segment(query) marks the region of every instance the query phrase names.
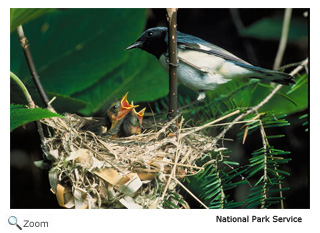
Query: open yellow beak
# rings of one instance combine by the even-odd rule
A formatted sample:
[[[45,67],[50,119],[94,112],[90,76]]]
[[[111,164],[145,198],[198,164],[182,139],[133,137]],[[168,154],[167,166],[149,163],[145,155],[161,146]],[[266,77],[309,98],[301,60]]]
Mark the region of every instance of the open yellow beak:
[[[118,119],[118,121],[122,119],[133,109],[139,106],[140,105],[134,105],[129,104],[128,100],[127,99],[128,91],[123,97],[121,100],[120,104],[121,108],[118,114],[115,119],[117,121]]]
[[[142,122],[145,110],[147,109],[145,108],[144,108],[138,112],[137,113],[135,109],[133,109],[133,110],[137,117],[138,117],[140,124],[141,126],[142,124]]]

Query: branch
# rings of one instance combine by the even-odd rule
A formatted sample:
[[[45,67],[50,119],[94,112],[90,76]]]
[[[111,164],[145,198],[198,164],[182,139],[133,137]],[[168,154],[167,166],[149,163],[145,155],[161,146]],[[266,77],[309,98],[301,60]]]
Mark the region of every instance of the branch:
[[[273,161],[273,156],[268,149],[269,149],[269,144],[266,133],[261,120],[259,120],[260,130],[264,151],[264,183],[265,181],[264,188],[264,200],[262,203],[261,207],[263,210],[265,203],[265,199],[267,199],[267,195],[266,186],[268,178],[267,173],[267,157],[269,153],[271,158]],[[283,194],[282,189],[282,185],[279,181],[279,194],[281,199],[280,201],[281,209],[284,209]],[[279,169],[277,167],[274,163],[274,168],[278,177],[280,176],[277,170]]]
[[[19,87],[20,87],[26,98],[28,103],[28,106],[31,108],[35,108],[35,105],[33,100],[27,89],[21,80],[12,72],[10,72],[10,78],[16,82]],[[44,159],[48,159],[49,149],[47,145],[45,143],[45,139],[42,126],[40,122],[41,121],[35,121],[36,123],[37,130],[39,134],[40,140],[41,143],[40,143],[42,150],[44,154]]]
[[[175,177],[171,177],[187,192],[197,201],[201,204],[204,208],[209,209],[202,201],[198,198],[185,186]]]
[[[43,87],[39,79],[39,75],[38,74],[32,57],[27,38],[25,37],[22,25],[20,25],[17,29],[18,37],[19,35],[20,44],[24,52],[28,65],[31,75],[38,91],[46,107],[51,111],[55,112],[51,105],[50,106],[49,100]]]
[[[245,27],[240,16],[239,11],[237,8],[232,8],[228,10],[230,11],[231,17],[239,35],[240,36],[241,36],[242,41],[247,54],[250,59],[249,63],[250,62],[258,66],[259,66],[258,60],[255,54],[254,50],[250,41],[248,38],[243,36],[242,33],[245,29]]]
[[[23,83],[14,73],[10,71],[10,78],[17,83],[17,84],[21,89],[24,95],[25,96],[28,103],[28,106],[31,108],[35,108],[35,105],[33,100],[32,99],[32,98],[27,89]]]
[[[169,116],[174,118],[177,114],[177,94],[178,96],[177,89],[177,69],[178,65],[177,52],[177,8],[167,8],[168,20],[168,34],[169,56]]]
[[[292,12],[292,8],[286,8],[285,11],[283,24],[281,37],[277,53],[273,67],[273,70],[278,70],[281,64],[286,47],[287,43],[291,18]]]

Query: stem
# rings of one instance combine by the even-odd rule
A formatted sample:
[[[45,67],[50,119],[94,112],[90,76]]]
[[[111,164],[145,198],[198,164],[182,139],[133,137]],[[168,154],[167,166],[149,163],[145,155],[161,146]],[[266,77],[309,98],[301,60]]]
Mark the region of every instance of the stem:
[[[265,207],[265,202],[267,198],[267,192],[266,190],[268,178],[267,177],[267,156],[268,144],[266,136],[262,123],[261,119],[259,122],[260,126],[260,131],[262,139],[263,146],[264,150],[264,179],[263,196],[264,197],[263,200],[261,202],[261,209],[264,209]]]
[[[31,53],[28,41],[24,34],[24,32],[21,24],[17,29],[18,37],[19,35],[20,44],[24,52],[28,65],[30,72],[31,75],[38,91],[45,105],[49,110],[54,111],[49,102],[49,100],[45,91],[40,81],[39,76],[36,69]]]
[[[272,160],[273,160],[273,157],[270,150],[269,149],[269,144],[266,133],[261,120],[259,120],[260,127],[260,131],[262,138],[263,145],[265,153],[264,154],[264,190],[263,188],[264,194],[264,199],[261,204],[261,206],[262,210],[265,206],[265,201],[267,198],[267,192],[266,188],[267,184],[267,158],[268,154],[266,153],[269,153]],[[281,209],[284,209],[283,194],[282,190],[281,192],[282,186],[282,185],[279,181],[279,188],[280,190],[279,195],[281,199],[280,201]],[[278,177],[280,177],[280,176],[277,170],[279,169],[274,165],[274,168]]]
[[[273,67],[274,70],[278,70],[281,64],[286,47],[287,43],[288,36],[290,25],[291,18],[292,12],[292,8],[286,8],[285,11],[283,24],[281,37],[277,53]]]
[[[171,177],[187,192],[197,201],[201,204],[204,208],[209,209],[202,201],[198,198],[186,187],[176,178],[175,177]]]
[[[31,96],[28,91],[24,84],[23,83],[14,73],[10,71],[10,78],[16,82],[19,87],[20,87],[22,91],[25,96],[28,103],[28,105],[30,108],[34,108],[35,106],[34,102],[31,97]]]
[[[228,10],[230,11],[231,17],[239,35],[240,36],[241,36],[242,41],[247,54],[251,61],[250,62],[258,66],[259,66],[257,57],[256,56],[254,50],[250,41],[247,37],[243,37],[242,34],[242,33],[245,29],[245,27],[240,16],[239,11],[237,8],[232,8]]]
[[[177,8],[167,8],[168,20],[168,32],[169,54],[169,115],[171,118],[176,116],[177,114],[177,81],[177,70],[178,66],[177,51]]]
[[[33,100],[27,89],[23,83],[14,73],[10,71],[10,78],[16,82],[19,87],[20,87],[26,98],[28,103],[28,106],[31,108],[35,108],[35,105]],[[40,122],[41,121],[35,121],[37,129],[40,139],[40,145],[44,154],[44,159],[48,160],[49,149],[47,145],[45,143],[45,139],[42,126]]]
[[[161,197],[161,200],[164,200],[165,195],[169,187],[172,177],[175,177],[176,175],[176,168],[181,151],[179,147],[179,146],[181,142],[181,136],[180,138],[182,125],[184,118],[183,120],[183,116],[180,123],[178,138],[177,139],[177,146],[176,150],[175,159],[173,167],[171,171],[171,173],[168,179],[163,193]]]
[[[216,160],[215,160],[213,165],[215,166],[216,174],[217,179],[218,179],[221,196],[220,201],[220,209],[224,209],[225,195],[223,188],[223,183],[222,185],[223,181],[221,180],[218,164],[218,160],[221,160],[219,159],[223,160],[223,156],[220,152],[219,155],[222,156],[218,159],[218,156]]]

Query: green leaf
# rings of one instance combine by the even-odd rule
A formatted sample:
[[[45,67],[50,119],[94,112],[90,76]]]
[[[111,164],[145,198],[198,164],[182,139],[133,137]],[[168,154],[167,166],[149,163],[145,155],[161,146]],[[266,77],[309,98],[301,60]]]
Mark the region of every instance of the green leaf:
[[[168,78],[162,76],[166,76],[165,71],[160,66],[154,57],[142,51],[135,50],[137,51],[131,51],[130,56],[125,65],[113,73],[105,76],[95,84],[87,89],[73,95],[73,97],[82,100],[88,104],[87,108],[81,111],[81,113],[86,114],[97,111],[107,104],[111,100],[115,98],[120,98],[127,92],[129,92],[128,99],[132,100],[136,103],[140,101],[153,101],[162,96],[167,95],[168,91]]]
[[[279,193],[281,191],[285,191],[290,190],[290,187],[286,187],[279,189],[275,189],[269,190],[269,193]]]
[[[22,105],[18,105],[12,104],[10,106],[10,131],[11,131],[27,123],[45,118],[56,117],[64,117],[60,115],[52,112],[45,109],[38,108],[30,109]]]
[[[50,101],[54,98],[55,98],[52,103],[56,111],[61,113],[66,112],[75,112],[80,110],[86,107],[87,104],[83,101],[72,97],[59,94],[60,93],[47,92],[47,94]],[[26,104],[26,100],[25,97],[18,86],[15,82],[11,82],[10,85],[10,90],[11,88],[10,95],[10,99],[16,104]],[[36,105],[45,108],[45,106],[37,90],[34,85],[26,85],[27,88],[32,98]]]
[[[258,172],[264,169],[264,164],[260,164],[253,169],[252,168],[252,172],[251,170],[249,174],[247,177],[248,178],[252,177],[254,175]]]
[[[287,176],[290,176],[290,173],[288,172],[286,172],[282,170],[276,169],[277,170],[273,169],[266,169],[269,171],[275,174],[279,173]]]
[[[261,176],[259,180],[256,182],[254,186],[257,186],[264,178],[264,176]]]
[[[289,101],[296,106],[298,106],[296,102],[291,98],[287,95],[283,93],[279,92],[276,93],[279,95],[280,95],[285,98]]]
[[[291,89],[287,92],[287,96],[288,95],[292,93],[301,87],[307,82],[308,82],[308,76],[307,74],[303,74],[305,75],[301,75],[300,78],[298,74],[298,78],[299,77],[296,82],[297,83],[293,85]]]
[[[159,64],[156,58],[149,54],[138,50],[126,51],[125,48],[136,40],[145,28],[147,13],[147,9],[117,9],[72,9],[56,10],[26,24],[23,29],[29,41],[34,60],[43,85],[47,92],[57,93],[62,96],[68,96],[83,101],[87,106],[79,112],[89,115],[105,105],[109,100],[122,97],[126,92],[130,92],[129,99],[135,102],[144,101],[152,101],[166,95],[168,91],[168,76]],[[26,62],[20,47],[17,36],[14,32],[11,36],[11,70],[19,76],[25,84],[33,85]]]
[[[12,32],[17,29],[18,26],[21,25],[25,24],[30,21],[44,14],[53,10],[54,9],[44,8],[10,8],[10,32]]]
[[[301,119],[308,117],[308,114],[305,114],[301,116],[298,118]]]
[[[281,138],[286,136],[284,135],[269,135],[271,136],[267,136],[266,138],[270,139],[277,138]]]
[[[225,164],[232,165],[240,166],[239,165],[239,163],[238,162],[230,161],[226,161],[228,160],[222,162]]]
[[[270,40],[279,40],[281,36],[283,20],[283,18],[264,18],[254,23],[242,31],[242,35],[259,39]],[[290,23],[290,28],[289,32],[288,39],[290,42],[299,40],[300,39],[308,36],[308,24],[307,20],[300,20],[292,18],[291,22]]]
[[[291,93],[286,95],[292,100],[282,98],[284,97],[280,94],[275,95],[262,107],[261,107],[259,111],[264,112],[272,111],[277,113],[281,113],[290,114],[307,109],[308,107],[308,82],[305,82],[300,88]],[[260,103],[269,93],[273,90],[258,86],[252,96],[251,102],[250,106],[254,106]],[[283,94],[288,92],[291,88],[291,86],[284,86],[278,91]]]

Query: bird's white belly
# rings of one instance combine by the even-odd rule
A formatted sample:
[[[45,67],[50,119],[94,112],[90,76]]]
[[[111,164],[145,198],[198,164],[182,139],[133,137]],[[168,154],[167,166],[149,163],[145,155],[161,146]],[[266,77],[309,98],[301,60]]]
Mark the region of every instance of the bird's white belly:
[[[225,83],[229,81],[233,78],[240,78],[248,76],[248,70],[239,66],[238,66],[233,63],[225,61],[225,59],[200,52],[194,51],[180,51],[178,54],[179,61],[178,72],[178,80],[184,85],[192,89],[197,91],[202,90],[212,90],[221,84]],[[168,74],[169,68],[167,59],[163,54],[159,60],[162,66]]]

